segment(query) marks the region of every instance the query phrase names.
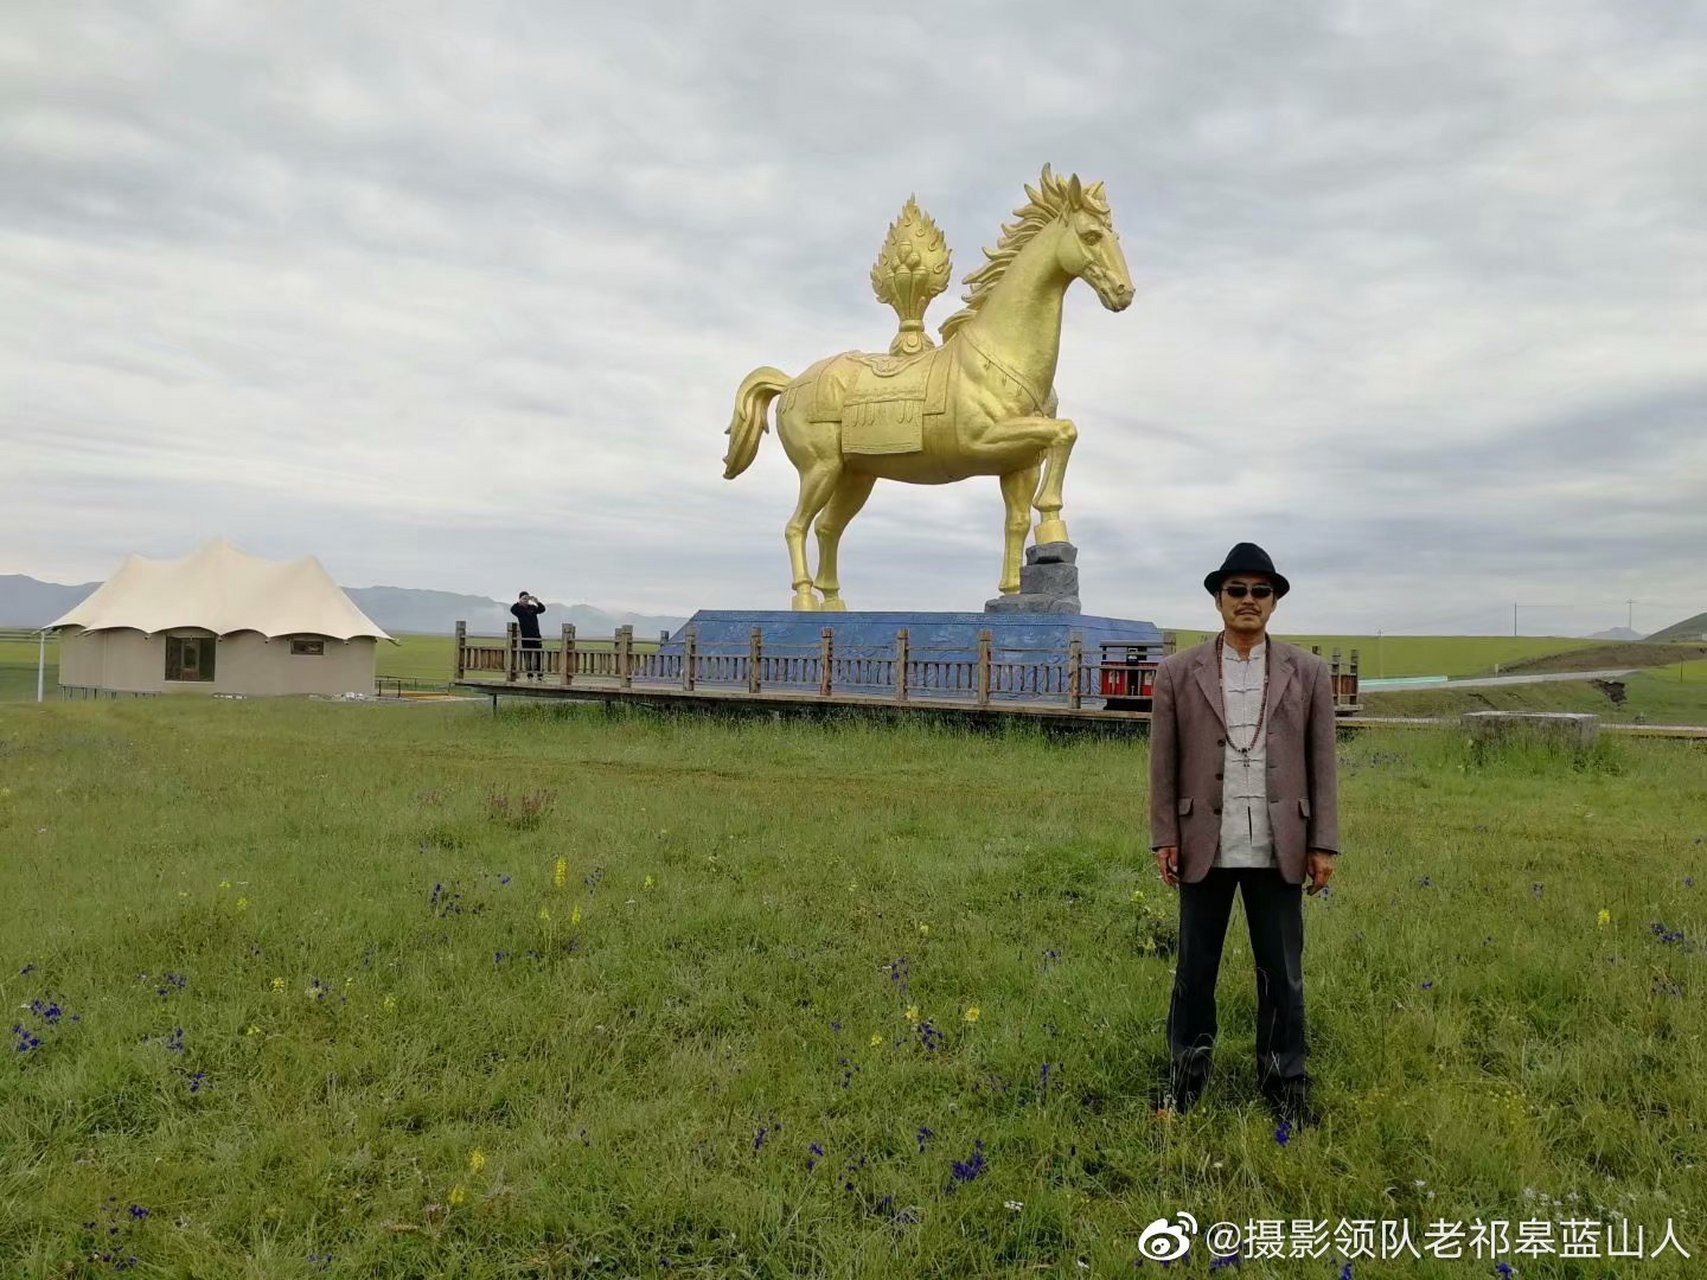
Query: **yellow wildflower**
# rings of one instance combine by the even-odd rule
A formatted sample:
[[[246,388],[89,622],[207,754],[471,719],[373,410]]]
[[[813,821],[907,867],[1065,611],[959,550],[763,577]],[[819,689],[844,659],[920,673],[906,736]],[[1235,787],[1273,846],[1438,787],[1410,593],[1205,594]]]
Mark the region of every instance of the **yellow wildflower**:
[[[255,1024],[250,1024],[245,1033],[248,1036],[253,1036],[261,1034],[261,1028]]]
[[[964,1020],[968,1023],[974,1023],[978,1021],[980,1016],[980,1008],[977,1006],[970,1006],[965,1011],[963,1015]]]
[[[286,984],[285,979],[281,976],[276,976],[271,981],[271,987],[273,991],[282,993],[285,989]]]
[[[1610,923],[1611,917],[1610,913],[1607,909],[1603,908],[1598,912],[1597,921],[1597,927],[1604,927]]]
[[[542,905],[538,913],[538,919],[542,922],[549,922],[550,918],[549,909]]]
[[[470,1152],[468,1159],[469,1168],[472,1172],[479,1173],[486,1165],[486,1155],[477,1147]]]
[[[394,994],[388,993],[383,997],[383,1008],[387,1010],[395,1010],[397,1003],[396,998]]]
[[[1142,889],[1134,889],[1131,900],[1135,903],[1142,903],[1145,899],[1145,895]]]
[[[879,1033],[873,1033],[869,1043],[871,1047],[880,1047],[883,1042],[883,1036]]]
[[[245,911],[249,908],[250,903],[246,896],[239,896],[236,901],[235,906],[236,910],[240,912]]]
[[[566,885],[568,869],[567,858],[559,857],[555,863],[553,881],[555,887],[561,889]]]
[[[448,1199],[450,1204],[454,1206],[462,1204],[466,1198],[466,1193],[462,1185],[458,1184],[451,1189]]]
[[[653,875],[647,874],[644,879],[643,884],[643,889],[649,889],[653,888],[655,884],[655,880]]]
[[[907,1020],[912,1023],[918,1023],[920,1016],[920,1012],[918,1006],[914,1005],[910,1005],[905,1010],[904,1015]]]
[[[572,909],[570,920],[571,925],[578,925],[581,920],[581,909],[578,903]]]
[[[220,890],[228,890],[233,886],[229,880],[222,880],[219,885]]]
[[[925,936],[929,936],[930,932],[930,924],[921,921],[918,925],[918,930],[921,935]]]

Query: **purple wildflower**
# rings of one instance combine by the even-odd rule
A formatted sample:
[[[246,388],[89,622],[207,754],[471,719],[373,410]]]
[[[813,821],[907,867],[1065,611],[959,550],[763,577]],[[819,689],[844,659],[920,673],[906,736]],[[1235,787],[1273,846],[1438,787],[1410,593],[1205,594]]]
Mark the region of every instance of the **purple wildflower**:
[[[1209,1261],[1208,1270],[1213,1271],[1232,1266],[1239,1266],[1242,1261],[1241,1255],[1236,1251],[1230,1254],[1214,1257]]]
[[[149,1216],[150,1210],[145,1207],[135,1204],[131,1204],[128,1208],[128,1213],[131,1218],[138,1221],[145,1219]]]
[[[1278,1145],[1285,1146],[1289,1142],[1292,1131],[1290,1122],[1283,1120],[1276,1129],[1274,1133],[1275,1140]]]
[[[1494,1266],[1494,1272],[1504,1280],[1508,1280],[1514,1274],[1514,1270],[1507,1262],[1501,1261]]]
[[[951,1176],[954,1182],[959,1183],[971,1182],[983,1174],[986,1168],[986,1163],[983,1151],[983,1143],[981,1139],[975,1141],[973,1155],[969,1161],[953,1161],[951,1167]]]
[[[1434,985],[1433,980],[1428,980],[1420,984],[1420,990],[1430,990]]]
[[[1342,1265],[1339,1275],[1338,1280],[1353,1280],[1352,1262],[1348,1261]]]
[[[816,1162],[825,1157],[825,1150],[819,1142],[811,1142],[809,1146],[809,1156],[806,1162],[806,1167],[809,1171],[815,1168]]]
[[[918,1128],[916,1135],[918,1150],[921,1155],[925,1152],[928,1141],[935,1136],[934,1131],[922,1125]]]

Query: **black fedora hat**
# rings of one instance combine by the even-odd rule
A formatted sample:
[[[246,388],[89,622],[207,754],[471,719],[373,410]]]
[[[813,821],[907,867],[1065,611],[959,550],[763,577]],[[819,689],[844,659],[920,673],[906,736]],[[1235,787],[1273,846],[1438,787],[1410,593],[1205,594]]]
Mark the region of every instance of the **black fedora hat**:
[[[1221,585],[1226,578],[1237,574],[1264,575],[1272,581],[1277,599],[1286,595],[1291,587],[1288,580],[1276,570],[1268,553],[1254,543],[1240,542],[1231,549],[1221,567],[1206,576],[1203,584],[1212,595],[1219,593]]]

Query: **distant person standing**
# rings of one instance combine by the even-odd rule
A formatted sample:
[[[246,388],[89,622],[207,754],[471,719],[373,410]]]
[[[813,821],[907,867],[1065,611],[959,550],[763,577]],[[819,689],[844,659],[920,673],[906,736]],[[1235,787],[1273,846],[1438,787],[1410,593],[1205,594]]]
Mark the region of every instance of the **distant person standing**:
[[[1234,892],[1242,895],[1257,977],[1256,1069],[1260,1091],[1282,1120],[1301,1125],[1317,1121],[1307,1081],[1302,963],[1304,886],[1312,895],[1328,888],[1338,848],[1335,720],[1331,674],[1320,657],[1267,636],[1267,622],[1290,585],[1261,547],[1239,542],[1203,583],[1218,605],[1224,627],[1212,639],[1164,660],[1156,672],[1151,723],[1150,798],[1151,843],[1163,881],[1180,892],[1179,949],[1167,1025],[1171,1070],[1162,1109],[1183,1114],[1195,1104],[1206,1082],[1218,1030],[1215,991]]]
[[[546,605],[524,590],[509,610],[516,619],[521,640],[522,658],[522,668],[530,680],[542,680],[541,659],[542,644],[539,617],[546,611]]]

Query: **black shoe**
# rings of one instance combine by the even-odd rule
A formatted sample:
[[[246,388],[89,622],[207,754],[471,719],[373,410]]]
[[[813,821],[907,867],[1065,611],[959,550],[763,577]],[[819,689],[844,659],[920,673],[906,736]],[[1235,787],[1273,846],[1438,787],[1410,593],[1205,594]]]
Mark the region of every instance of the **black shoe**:
[[[1186,1115],[1195,1108],[1201,1098],[1206,1082],[1204,1077],[1186,1077],[1175,1074],[1171,1076],[1156,1108],[1157,1112],[1178,1116]]]
[[[1308,1079],[1297,1078],[1264,1085],[1262,1089],[1263,1097],[1278,1121],[1294,1129],[1319,1126],[1321,1118],[1313,1103]]]

